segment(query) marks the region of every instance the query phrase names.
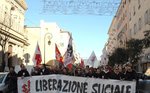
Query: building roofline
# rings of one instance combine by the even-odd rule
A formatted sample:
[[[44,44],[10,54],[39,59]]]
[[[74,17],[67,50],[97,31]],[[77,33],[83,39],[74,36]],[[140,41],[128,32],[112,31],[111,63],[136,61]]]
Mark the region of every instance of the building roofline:
[[[116,18],[120,8],[123,1],[124,0],[121,0],[121,1],[116,12],[115,16],[114,16],[110,26],[107,34],[109,33],[113,23],[115,19]]]
[[[25,10],[29,9],[27,8],[27,4],[25,0],[14,0]]]
[[[40,27],[36,27],[28,26],[30,27],[26,26],[24,27],[27,28],[42,28]]]

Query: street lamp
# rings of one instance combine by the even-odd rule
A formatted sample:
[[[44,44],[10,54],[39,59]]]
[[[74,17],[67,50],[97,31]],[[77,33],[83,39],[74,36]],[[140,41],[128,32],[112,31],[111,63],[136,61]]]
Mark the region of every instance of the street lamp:
[[[52,34],[50,33],[46,33],[44,36],[44,65],[45,63],[45,48],[46,50],[45,43],[47,35],[49,35],[48,40],[49,38],[48,42],[48,45],[52,44],[51,43],[51,41],[50,41],[52,37]]]

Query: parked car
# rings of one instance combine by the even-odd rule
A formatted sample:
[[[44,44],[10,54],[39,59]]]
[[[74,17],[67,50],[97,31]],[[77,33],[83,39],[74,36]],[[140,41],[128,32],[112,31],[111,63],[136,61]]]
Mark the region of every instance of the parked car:
[[[140,78],[138,86],[138,93],[150,93],[150,79],[142,80]]]
[[[138,77],[139,78],[138,82],[139,80],[138,85],[138,93],[150,93],[150,68],[148,68],[146,72],[146,73],[141,74],[143,73],[138,73]]]
[[[8,72],[1,72],[0,75],[0,93],[7,93],[8,89],[8,84],[6,82],[6,78],[8,74]]]

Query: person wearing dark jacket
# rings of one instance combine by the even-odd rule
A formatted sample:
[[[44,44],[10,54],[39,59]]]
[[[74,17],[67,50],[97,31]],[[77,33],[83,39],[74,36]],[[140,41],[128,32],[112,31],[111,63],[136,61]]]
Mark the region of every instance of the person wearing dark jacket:
[[[104,79],[110,79],[111,76],[110,76],[112,72],[109,67],[110,66],[106,65],[103,71],[104,71]]]
[[[136,90],[139,90],[138,89],[138,80],[137,73],[133,68],[133,67],[131,63],[127,63],[125,67],[125,69],[124,76],[125,80],[130,81],[135,81],[136,83]],[[137,92],[138,91],[136,91],[136,92]]]
[[[24,64],[21,64],[20,67],[21,69],[18,73],[18,77],[23,77],[21,78],[26,77],[30,76],[30,75],[26,68]]]
[[[50,69],[47,68],[45,64],[42,64],[40,72],[41,75],[49,75],[50,73]]]
[[[85,77],[90,77],[90,78],[94,77],[94,76],[93,72],[91,68],[87,69],[85,71]]]
[[[120,72],[118,67],[115,67],[113,71],[110,76],[110,79],[122,80],[123,78],[123,74]]]
[[[31,72],[31,76],[35,76],[40,75],[40,68],[37,66],[33,67],[33,68]]]
[[[10,70],[7,76],[6,80],[6,84],[8,84],[8,93],[17,93],[17,74],[14,70],[14,67],[10,67]]]
[[[95,75],[94,76],[95,78],[99,78],[104,79],[104,75],[106,74],[102,71],[103,70],[97,69]]]
[[[125,78],[125,80],[132,81],[136,81],[137,77],[137,75],[136,71],[132,68],[132,64],[131,63],[127,63],[125,68],[126,70],[124,74]]]
[[[83,70],[79,68],[78,68],[76,72],[76,76],[84,77],[83,76]]]

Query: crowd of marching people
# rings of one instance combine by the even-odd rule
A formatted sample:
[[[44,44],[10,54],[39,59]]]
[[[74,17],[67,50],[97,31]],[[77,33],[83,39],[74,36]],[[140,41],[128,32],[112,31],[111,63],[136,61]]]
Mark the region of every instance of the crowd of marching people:
[[[74,67],[71,69],[61,66],[63,67],[49,67],[49,68],[45,65],[43,64],[42,66],[38,67],[38,66],[33,68],[33,70],[31,72],[31,76],[41,75],[58,74],[68,75],[72,76],[87,77],[95,78],[108,79],[125,80],[126,80],[130,81],[135,80],[137,79],[137,75],[136,71],[132,68],[132,64],[128,63],[122,66],[123,65],[115,65],[113,68],[107,65],[105,66],[103,66],[96,68],[91,67],[87,66],[84,68],[82,68],[79,66],[78,65]]]
[[[78,65],[77,66],[70,69],[61,65],[62,66],[57,67],[53,67],[49,66],[49,67],[44,64],[43,64],[39,66],[33,67],[33,69],[29,73],[25,66],[26,65],[22,64],[20,66],[21,70],[17,73],[15,72],[14,67],[10,67],[10,70],[7,79],[8,82],[7,82],[9,86],[9,90],[13,92],[8,92],[11,93],[17,93],[17,77],[21,77],[22,78],[30,76],[46,75],[55,74],[59,74],[72,76],[87,77],[92,78],[109,79],[123,80],[132,81],[137,81],[138,79],[137,73],[136,72],[133,68],[131,63],[127,63],[123,65],[116,65],[113,67],[107,66],[109,65],[103,66],[101,66],[97,68],[95,68],[87,66],[83,68]]]

